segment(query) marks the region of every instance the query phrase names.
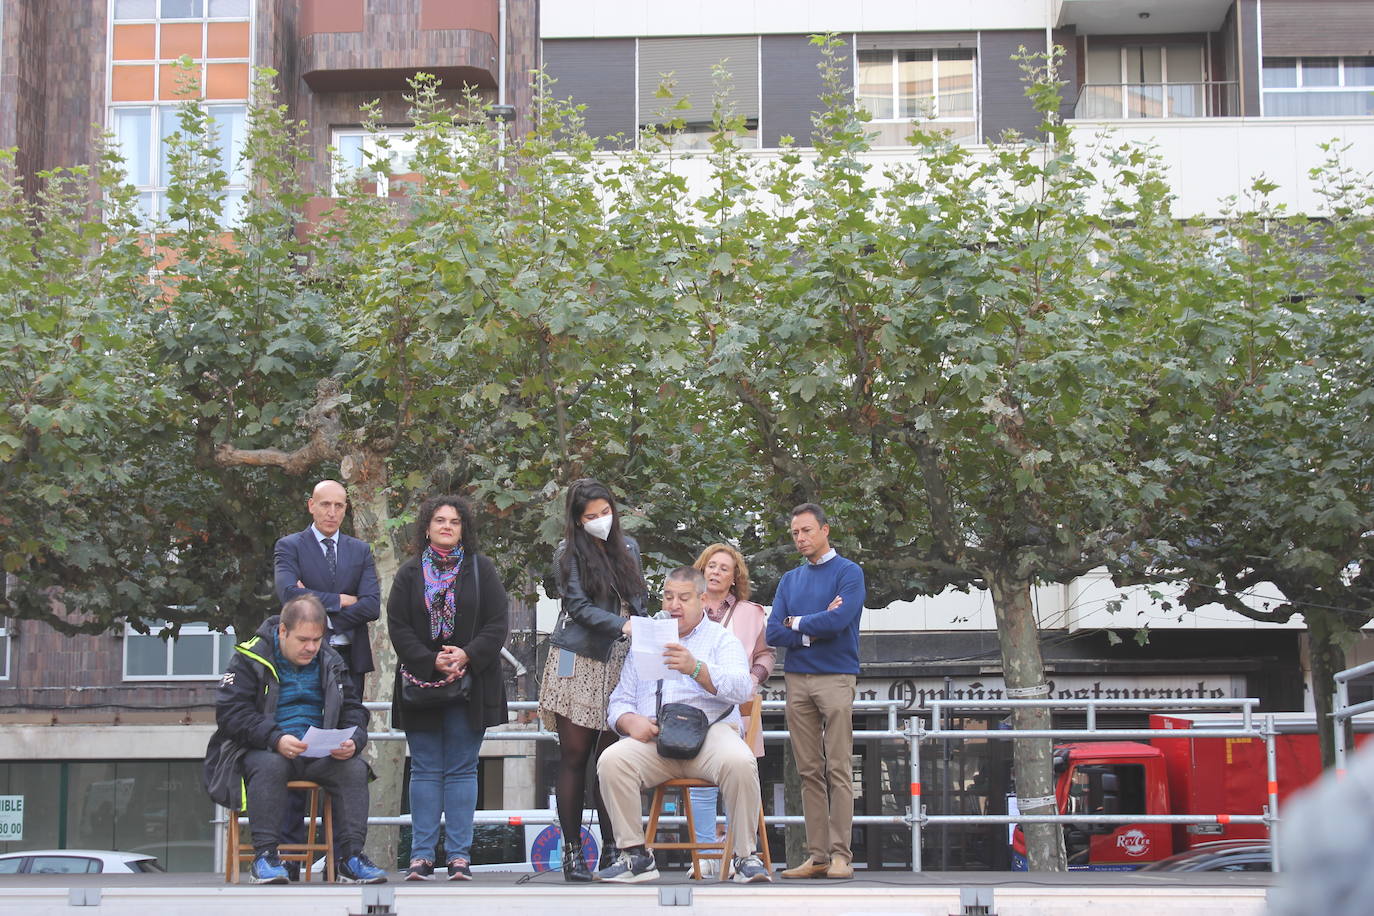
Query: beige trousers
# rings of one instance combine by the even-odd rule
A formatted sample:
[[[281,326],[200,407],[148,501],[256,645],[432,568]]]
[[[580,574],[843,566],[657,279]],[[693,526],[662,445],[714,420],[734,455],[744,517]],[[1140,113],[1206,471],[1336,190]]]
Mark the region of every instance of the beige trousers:
[[[786,693],[786,720],[800,779],[808,849],[811,858],[821,863],[835,858],[852,863],[851,832],[854,805],[852,778],[852,715],[856,689],[856,676],[851,674],[785,673]]]
[[[659,756],[655,745],[624,736],[600,756],[598,771],[602,795],[611,819],[617,847],[628,848],[646,844],[640,793],[672,778],[699,778],[709,780],[719,786],[731,824],[737,825],[733,855],[748,856],[754,851],[754,826],[758,823],[761,802],[756,759],[733,724],[722,722],[711,726],[700,754],[694,760],[677,760]]]

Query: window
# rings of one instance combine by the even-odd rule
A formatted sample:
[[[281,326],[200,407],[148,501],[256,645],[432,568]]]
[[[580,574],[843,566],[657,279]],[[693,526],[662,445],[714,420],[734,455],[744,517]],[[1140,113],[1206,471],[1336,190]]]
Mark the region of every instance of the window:
[[[759,37],[673,38],[644,38],[637,42],[638,94],[638,127],[642,129],[672,120],[682,120],[683,128],[667,137],[672,149],[708,150],[710,137],[714,131],[716,96],[723,92],[722,102],[726,113],[744,119],[743,129],[735,133],[734,140],[742,148],[757,148],[760,111]],[[659,91],[665,80],[670,82],[674,99],[660,98]],[[729,77],[722,83],[716,70],[719,64]],[[676,107],[679,99],[684,107]]]
[[[204,624],[184,624],[177,638],[164,640],[155,633],[164,623],[160,621],[148,621],[153,631],[150,635],[141,634],[126,624],[124,640],[124,681],[160,680],[212,680],[220,677],[232,656],[234,641],[232,628],[223,633],[212,630]]]
[[[9,678],[9,662],[11,635],[8,618],[0,617],[0,680],[5,680]]]
[[[391,193],[390,182],[399,177],[413,174],[411,163],[416,151],[416,140],[405,136],[411,128],[401,127],[371,131],[359,128],[334,128],[332,140],[335,151],[333,174],[334,196],[340,196],[343,185],[349,181],[360,181],[370,184],[375,183],[375,193],[381,198]]]
[[[114,0],[114,21],[143,20],[178,20],[212,18],[249,18],[252,0]]]
[[[906,137],[917,127],[944,131],[954,140],[973,141],[977,136],[974,57],[972,50],[960,49],[935,50],[862,50],[857,52],[857,74],[856,97],[858,104],[870,113],[876,133],[875,144],[881,146],[905,145]]]
[[[1203,46],[1199,44],[1121,45],[1090,45],[1086,58],[1086,81],[1075,109],[1075,118],[1128,118],[1199,117],[1224,113],[1234,106],[1233,85],[1209,82],[1206,78]]]
[[[1374,115],[1374,57],[1338,57],[1264,58],[1263,63],[1263,114],[1272,117],[1326,116],[1337,117]]]
[[[141,207],[150,221],[166,215],[165,190],[169,183],[166,140],[178,129],[177,104],[191,96],[187,91],[182,63],[189,58],[201,99],[213,121],[222,167],[229,176],[224,217],[229,225],[237,222],[246,188],[246,168],[242,160],[251,80],[252,3],[248,0],[112,0],[108,90],[108,122],[126,162],[129,181],[138,189]]]
[[[177,104],[161,105],[118,107],[111,108],[112,131],[125,161],[127,180],[139,190],[142,209],[150,220],[162,217],[166,210],[165,192],[170,182],[169,139],[180,127]],[[228,176],[229,185],[224,193],[228,203],[225,209],[226,224],[233,225],[238,222],[247,184],[247,164],[243,156],[247,125],[246,105],[211,105],[206,107],[214,126],[214,138],[220,166]]]

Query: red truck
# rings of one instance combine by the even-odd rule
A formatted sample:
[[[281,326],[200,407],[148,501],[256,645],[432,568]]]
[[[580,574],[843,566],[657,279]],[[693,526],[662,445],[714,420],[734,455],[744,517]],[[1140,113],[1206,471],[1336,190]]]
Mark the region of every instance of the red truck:
[[[1060,814],[1110,813],[1159,815],[1178,814],[1218,815],[1261,814],[1268,801],[1268,773],[1265,742],[1260,738],[1205,737],[1206,728],[1240,728],[1241,716],[1226,714],[1195,715],[1151,714],[1149,729],[1176,729],[1189,732],[1177,738],[1156,738],[1147,743],[1131,741],[1104,741],[1058,745],[1055,750],[1056,795]],[[1132,870],[1209,841],[1268,837],[1264,824],[1081,824],[1065,825],[1065,841],[1071,869]],[[1277,790],[1281,812],[1286,798],[1315,780],[1321,775],[1320,754],[1313,719],[1302,714],[1275,715]],[[1012,845],[1012,868],[1026,869],[1026,847],[1021,827],[1014,829]]]

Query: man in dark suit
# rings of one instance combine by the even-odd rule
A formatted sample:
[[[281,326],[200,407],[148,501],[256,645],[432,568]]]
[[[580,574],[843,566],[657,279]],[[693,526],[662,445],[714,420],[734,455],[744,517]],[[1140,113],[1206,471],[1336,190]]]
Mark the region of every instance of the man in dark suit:
[[[305,594],[313,594],[325,607],[329,623],[329,643],[344,660],[358,696],[362,698],[364,676],[374,668],[367,624],[380,618],[380,587],[370,546],[365,542],[341,533],[339,529],[347,510],[346,490],[338,481],[324,480],[316,485],[306,504],[314,522],[306,530],[279,538],[275,546],[275,591],[281,603]]]

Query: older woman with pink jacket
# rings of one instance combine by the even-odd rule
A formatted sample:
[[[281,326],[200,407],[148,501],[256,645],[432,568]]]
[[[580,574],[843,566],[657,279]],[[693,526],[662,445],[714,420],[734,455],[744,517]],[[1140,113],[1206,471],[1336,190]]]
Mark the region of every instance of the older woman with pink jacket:
[[[712,621],[719,623],[734,634],[743,645],[750,662],[750,671],[756,686],[766,681],[770,676],[776,661],[776,652],[765,641],[767,614],[761,605],[748,600],[751,590],[747,565],[744,558],[736,548],[722,543],[715,543],[704,549],[693,566],[706,576],[705,612]],[[690,790],[697,842],[714,842],[718,836],[715,819],[717,810],[718,788],[711,787]],[[756,758],[764,755],[762,737],[756,737],[753,748]],[[704,860],[704,871],[714,871],[716,860]]]

